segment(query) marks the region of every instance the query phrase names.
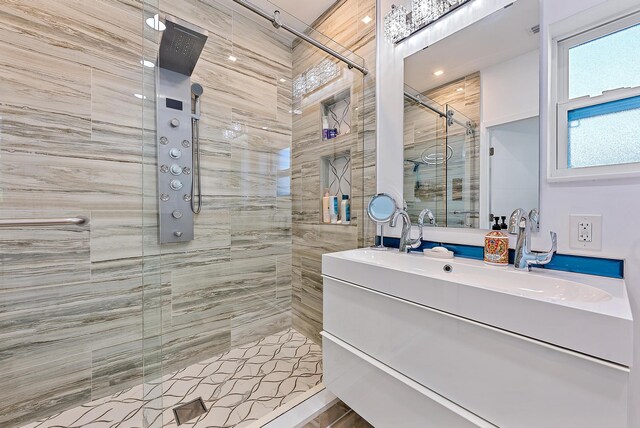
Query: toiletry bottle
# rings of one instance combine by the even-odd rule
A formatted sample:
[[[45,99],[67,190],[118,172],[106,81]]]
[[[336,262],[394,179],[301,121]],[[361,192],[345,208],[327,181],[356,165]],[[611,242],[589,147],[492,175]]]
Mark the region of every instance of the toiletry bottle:
[[[326,188],[324,197],[322,199],[322,221],[325,223],[330,223],[330,202],[329,189],[327,189]]]
[[[340,217],[342,224],[350,224],[350,203],[349,196],[347,195],[343,195],[342,198],[340,209]]]
[[[322,139],[325,140],[329,139],[329,128],[328,121],[326,116],[323,116],[322,121]]]
[[[506,223],[506,216],[501,216],[501,221],[500,225],[503,230],[508,228],[508,225]]]
[[[337,224],[339,207],[337,196],[330,196],[329,199],[330,211],[329,209],[330,215],[330,223],[335,224]]]
[[[501,218],[497,216],[492,219],[496,222],[495,223],[492,227],[492,230],[495,230],[500,231],[501,229],[501,225],[499,223],[500,219]]]

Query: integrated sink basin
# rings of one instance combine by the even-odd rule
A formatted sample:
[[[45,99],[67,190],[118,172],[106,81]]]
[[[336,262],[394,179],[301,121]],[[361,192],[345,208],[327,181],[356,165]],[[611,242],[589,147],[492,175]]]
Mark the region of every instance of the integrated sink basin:
[[[430,258],[419,253],[403,254],[396,250],[382,251],[359,249],[323,255],[323,275],[344,281],[481,323],[582,353],[586,355],[629,367],[632,360],[632,318],[624,280],[603,277],[540,269],[529,272],[515,270],[512,265],[506,268],[485,265],[482,261],[456,258],[452,260]]]

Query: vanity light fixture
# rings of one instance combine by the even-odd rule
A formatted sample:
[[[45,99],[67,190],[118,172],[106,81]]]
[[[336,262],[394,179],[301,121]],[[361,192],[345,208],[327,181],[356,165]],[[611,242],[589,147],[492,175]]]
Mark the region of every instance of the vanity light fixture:
[[[235,56],[231,55],[229,55],[228,60],[233,61],[231,62],[236,62],[237,60],[237,58]]]
[[[146,67],[150,68],[154,68],[155,66],[155,65],[152,61],[146,60],[145,61],[144,59],[139,62]]]
[[[462,87],[460,87],[456,89],[457,92],[461,92],[465,89]]]
[[[147,98],[147,97],[141,94],[137,93],[135,93],[134,96],[139,99],[142,99],[143,100]]]
[[[281,78],[278,80],[282,83],[285,83],[286,81],[286,79],[285,78]]]
[[[411,0],[411,12],[401,5],[392,5],[392,9],[384,16],[384,34],[386,39],[393,43],[397,43],[410,36],[416,32],[429,25],[471,0]]]
[[[160,31],[164,31],[166,28],[165,24],[159,19],[159,15],[155,14],[153,17],[147,18],[145,22],[146,22],[147,25],[155,30]]]
[[[372,18],[368,15],[366,16],[362,19],[362,22],[365,24],[369,24],[372,20]]]

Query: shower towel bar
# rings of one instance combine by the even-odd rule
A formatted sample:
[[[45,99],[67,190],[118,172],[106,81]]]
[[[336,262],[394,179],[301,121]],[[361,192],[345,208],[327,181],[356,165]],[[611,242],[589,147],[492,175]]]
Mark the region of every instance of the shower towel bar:
[[[87,225],[89,221],[87,217],[72,217],[70,218],[57,218],[35,219],[0,219],[0,228],[5,227],[19,227],[42,226],[72,225]]]

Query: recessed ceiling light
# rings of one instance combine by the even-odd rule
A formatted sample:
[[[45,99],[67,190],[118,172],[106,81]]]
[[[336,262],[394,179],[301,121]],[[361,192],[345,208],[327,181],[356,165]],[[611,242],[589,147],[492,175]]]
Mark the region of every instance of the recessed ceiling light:
[[[462,92],[464,89],[462,87],[458,87],[456,91],[458,92]]]
[[[365,24],[369,24],[372,20],[372,19],[369,15],[365,16],[362,20],[363,23]]]
[[[286,82],[286,79],[282,78],[280,78],[279,81],[283,83]]]
[[[146,99],[147,97],[141,94],[135,93],[134,96],[139,99]]]
[[[140,63],[146,67],[153,68],[155,67],[155,65],[152,61],[146,60],[141,60]]]
[[[440,76],[444,74],[444,71],[442,70],[438,70],[433,73],[436,76]]]
[[[146,24],[150,27],[158,31],[163,31],[167,28],[166,27],[164,23],[160,21],[159,16],[158,14],[153,15],[155,16],[146,19]]]
[[[233,62],[237,61],[237,58],[235,56],[231,55],[228,57],[228,61],[229,60]]]

